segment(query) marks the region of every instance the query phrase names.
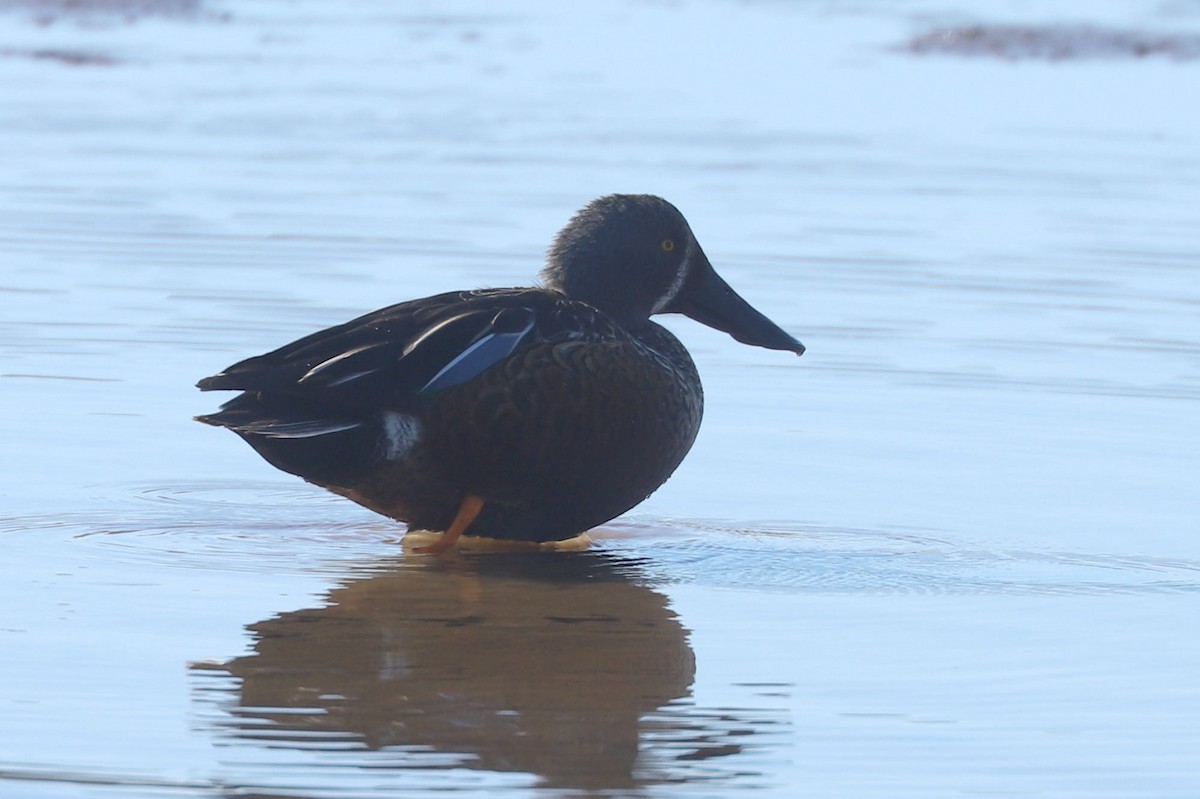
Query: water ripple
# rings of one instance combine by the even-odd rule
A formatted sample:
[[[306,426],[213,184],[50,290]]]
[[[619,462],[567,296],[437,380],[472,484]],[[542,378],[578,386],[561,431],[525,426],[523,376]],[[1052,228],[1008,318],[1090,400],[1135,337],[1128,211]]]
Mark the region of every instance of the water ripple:
[[[236,572],[329,571],[350,560],[378,558],[395,546],[403,533],[402,527],[382,519],[358,516],[339,499],[301,486],[282,486],[270,483],[197,482],[171,485],[129,486],[124,494],[106,500],[110,505],[96,510],[29,516],[0,517],[0,536],[53,532],[94,549],[98,555],[136,566],[210,569]]]
[[[647,572],[663,582],[766,591],[869,594],[1084,595],[1200,592],[1200,561],[1124,554],[981,547],[976,541],[965,546],[958,535],[947,533],[783,525],[749,528],[676,522],[667,527],[643,527],[643,533],[606,540],[598,535],[602,546],[620,551],[636,549],[644,556]]]
[[[636,561],[651,582],[791,593],[1082,595],[1200,592],[1200,561],[1123,553],[1081,552],[990,546],[957,532],[833,527],[790,524],[741,524],[670,520],[619,520],[592,532],[596,553]],[[259,573],[294,570],[335,574],[362,569],[400,554],[402,526],[346,506],[346,502],[305,487],[266,483],[194,483],[127,487],[114,506],[87,512],[0,518],[0,536],[51,532],[93,548],[97,555],[136,565]],[[463,554],[467,558],[487,558],[487,553]]]

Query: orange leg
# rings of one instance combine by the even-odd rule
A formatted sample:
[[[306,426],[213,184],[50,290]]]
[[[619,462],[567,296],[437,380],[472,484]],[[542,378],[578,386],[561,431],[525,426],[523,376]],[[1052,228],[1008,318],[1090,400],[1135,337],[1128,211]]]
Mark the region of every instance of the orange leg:
[[[484,500],[480,497],[469,494],[464,497],[457,513],[451,525],[445,530],[437,541],[431,544],[414,548],[414,552],[422,554],[437,554],[443,552],[453,546],[458,539],[475,520],[483,508]]]

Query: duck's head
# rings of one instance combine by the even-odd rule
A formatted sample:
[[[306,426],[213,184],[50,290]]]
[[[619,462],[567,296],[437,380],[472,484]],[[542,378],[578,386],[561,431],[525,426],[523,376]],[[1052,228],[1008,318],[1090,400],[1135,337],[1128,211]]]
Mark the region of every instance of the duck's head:
[[[600,309],[631,330],[645,324],[652,314],[680,313],[729,334],[742,343],[803,354],[804,346],[741,298],[714,270],[681,213],[670,203],[654,195],[609,195],[593,201],[573,217],[552,244],[542,278],[545,286]]]

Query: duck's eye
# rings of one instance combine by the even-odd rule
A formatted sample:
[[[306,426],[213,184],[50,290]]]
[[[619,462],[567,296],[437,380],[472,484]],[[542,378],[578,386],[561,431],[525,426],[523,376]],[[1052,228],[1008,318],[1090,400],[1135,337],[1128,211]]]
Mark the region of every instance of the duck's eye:
[[[673,239],[669,238],[666,238],[661,241],[660,245],[662,250],[666,252],[670,252],[674,250],[676,245]]]

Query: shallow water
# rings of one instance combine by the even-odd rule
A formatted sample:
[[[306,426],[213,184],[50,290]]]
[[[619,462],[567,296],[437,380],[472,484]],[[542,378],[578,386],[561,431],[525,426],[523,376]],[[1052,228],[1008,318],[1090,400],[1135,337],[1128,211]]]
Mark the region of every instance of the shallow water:
[[[0,797],[88,797],[498,795],[525,796],[1188,797],[1200,794],[1198,403],[1200,396],[1197,61],[1113,52],[1047,61],[905,52],[930,31],[986,24],[1094,44],[1094,31],[1196,36],[1200,10],[1194,3],[1068,3],[1045,15],[1022,4],[649,2],[430,6],[315,1],[288,3],[0,3],[0,438],[6,443],[0,485]],[[215,404],[191,385],[230,362],[384,303],[455,288],[528,283],[552,234],[580,204],[609,191],[655,191],[680,205],[717,268],[742,294],[810,347],[803,358],[747,348],[687,320],[667,320],[695,354],[709,401],[700,441],[676,476],[644,505],[598,531],[587,553],[404,555],[397,526],[272,470],[233,437],[189,421]]]

